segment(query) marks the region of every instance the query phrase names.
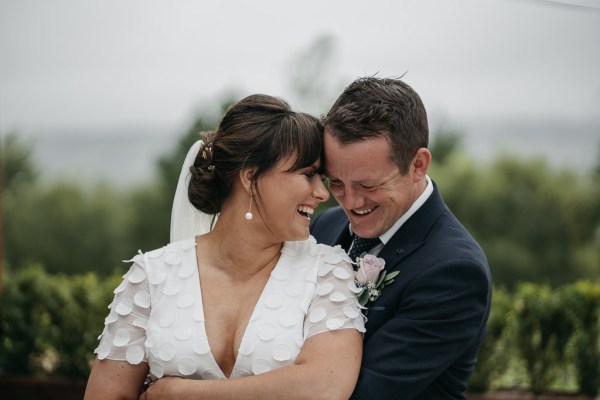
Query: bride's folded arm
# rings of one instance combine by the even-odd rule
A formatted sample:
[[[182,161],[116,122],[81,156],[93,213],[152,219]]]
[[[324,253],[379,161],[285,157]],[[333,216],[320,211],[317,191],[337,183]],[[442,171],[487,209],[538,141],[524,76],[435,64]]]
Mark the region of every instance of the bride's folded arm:
[[[84,400],[138,400],[142,387],[148,371],[148,367],[147,363],[143,362],[136,365],[131,364],[126,361],[119,361],[106,359],[102,360],[96,358],[86,388]]]
[[[362,353],[362,334],[354,329],[342,329],[334,331],[327,331],[310,337],[304,344],[295,364],[258,375],[226,380],[197,380],[177,378],[162,378],[155,382],[139,399],[143,400],[192,399],[198,400],[205,399],[217,400],[222,399],[309,399],[313,400],[324,399],[349,399],[358,378]]]

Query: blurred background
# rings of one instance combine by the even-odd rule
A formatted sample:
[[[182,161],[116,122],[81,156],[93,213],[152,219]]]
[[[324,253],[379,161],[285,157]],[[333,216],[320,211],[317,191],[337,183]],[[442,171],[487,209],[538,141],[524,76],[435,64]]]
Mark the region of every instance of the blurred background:
[[[120,262],[139,250],[149,250],[167,243],[171,201],[184,154],[201,130],[215,128],[226,106],[246,95],[259,92],[284,97],[295,109],[323,115],[346,85],[360,76],[403,77],[422,97],[428,112],[434,162],[430,172],[450,207],[478,239],[489,258],[497,290],[511,299],[497,319],[505,322],[522,285],[534,284],[553,293],[566,285],[598,284],[600,276],[600,3],[596,0],[421,0],[243,1],[145,0],[86,2],[71,0],[0,0],[0,148],[2,175],[0,261],[4,306],[1,338],[0,371],[85,376],[111,293],[127,265]],[[512,372],[487,375],[488,387],[535,387],[536,377],[517,378],[528,365],[518,354],[509,360]],[[553,387],[577,391],[576,372],[551,380]],[[65,344],[65,330],[73,333],[72,342]],[[591,315],[600,316],[600,300]],[[495,350],[508,344],[494,341]],[[70,306],[70,319],[63,315]]]

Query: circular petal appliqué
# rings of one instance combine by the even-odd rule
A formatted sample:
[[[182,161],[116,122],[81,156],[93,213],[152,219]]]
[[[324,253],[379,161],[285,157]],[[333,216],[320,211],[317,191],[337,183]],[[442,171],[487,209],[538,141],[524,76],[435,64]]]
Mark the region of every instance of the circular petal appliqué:
[[[138,318],[134,320],[133,325],[137,327],[145,329],[147,326],[147,319],[143,318]]]
[[[196,270],[196,265],[190,263],[186,263],[186,264],[181,265],[178,275],[182,278],[187,278],[193,275]]]
[[[129,314],[132,312],[133,308],[132,302],[128,299],[122,299],[119,303],[116,308],[116,312],[120,315],[124,316]]]
[[[349,281],[347,284],[348,289],[352,292],[352,293],[357,294],[362,290],[361,288],[357,287],[356,283],[353,281]]]
[[[164,258],[165,263],[171,266],[175,266],[180,264],[182,260],[181,255],[175,252],[169,252]]]
[[[150,303],[151,303],[149,294],[146,292],[140,291],[135,294],[134,299],[134,303],[140,307],[146,309],[150,307]]]
[[[109,344],[105,342],[102,342],[97,348],[95,351],[99,359],[103,359],[107,358],[110,353],[111,348]]]
[[[273,351],[273,358],[277,361],[281,361],[279,362],[290,360],[292,356],[292,350],[288,345],[284,344],[280,344],[276,345]]]
[[[132,346],[127,349],[126,354],[126,359],[129,363],[134,365],[138,364],[143,361],[144,357],[144,351],[142,347],[140,346]]]
[[[167,281],[164,285],[162,289],[162,293],[169,296],[174,295],[178,293],[180,288],[178,283],[173,281]]]
[[[175,315],[172,313],[168,313],[170,314],[165,314],[160,317],[159,322],[159,326],[163,328],[165,328],[173,324],[173,323],[175,319]]]
[[[265,323],[261,325],[258,329],[258,333],[257,334],[260,340],[265,341],[269,341],[273,339],[276,335],[277,331],[277,329],[274,325]]]
[[[184,251],[187,251],[195,248],[196,245],[195,240],[196,239],[191,239],[189,240],[185,240],[181,242],[180,243],[180,249]]]
[[[178,363],[177,364],[178,371],[183,375],[189,376],[196,372],[196,367],[195,363],[193,359],[189,357],[185,357],[181,359],[180,359]]]
[[[118,318],[116,314],[112,312],[105,318],[105,325],[111,324],[112,323],[118,320]]]
[[[335,330],[340,328],[343,326],[343,322],[341,319],[337,318],[331,318],[326,321],[326,327],[330,330]]]
[[[271,273],[271,278],[272,276],[275,280],[282,281],[286,281],[290,279],[291,271],[289,268],[285,268],[280,266],[276,266],[276,267]]]
[[[329,283],[323,283],[323,284],[319,286],[317,290],[317,294],[320,296],[324,296],[330,294],[334,287],[333,284]]]
[[[193,305],[194,301],[194,296],[190,293],[185,292],[187,293],[182,293],[178,296],[177,301],[177,306],[180,308],[187,308]]]
[[[329,297],[330,300],[337,303],[345,301],[347,298],[347,296],[342,293],[338,292],[333,292]]]
[[[315,323],[320,321],[324,319],[326,317],[327,313],[325,309],[325,308],[319,306],[312,309],[309,313],[309,320],[311,323]]]
[[[174,334],[175,338],[181,341],[185,341],[191,337],[193,333],[193,329],[190,325],[184,324],[186,325],[180,325],[175,328]]]
[[[164,375],[164,370],[162,364],[156,361],[151,361],[149,364],[151,374],[158,378],[162,378]]]
[[[128,281],[127,280],[123,280],[114,290],[113,293],[117,294],[123,292],[128,285]]]
[[[158,357],[162,360],[167,362],[173,359],[175,355],[175,348],[173,344],[169,343],[164,343],[160,348],[158,352]]]
[[[318,272],[318,275],[319,277],[323,277],[330,273],[335,267],[334,265],[329,264],[325,264],[321,266]]]
[[[283,301],[280,295],[276,294],[272,294],[268,296],[267,296],[264,302],[265,306],[270,309],[277,309],[282,306],[283,302]]]
[[[349,305],[345,305],[347,306],[344,306],[343,311],[344,313],[347,317],[352,319],[357,317],[361,314],[356,306]]]
[[[197,339],[196,339],[193,344],[193,348],[194,352],[200,355],[206,354],[210,352],[210,347],[208,341],[206,337],[201,337]]]
[[[287,313],[284,313],[280,316],[279,321],[280,325],[285,328],[289,328],[297,324],[297,321],[293,313],[289,312],[285,312]]]
[[[343,257],[342,253],[338,252],[332,252],[323,256],[323,260],[325,263],[332,264],[338,264],[343,261]]]
[[[165,251],[165,248],[163,247],[160,248],[146,253],[148,257],[153,258],[157,258],[163,255]]]
[[[130,335],[128,331],[122,329],[117,331],[113,339],[113,345],[117,347],[122,347],[126,345],[130,342]]]
[[[356,330],[357,330],[362,333],[366,332],[366,330],[364,324],[364,320],[361,318],[363,317],[361,317],[353,319],[353,324]]]
[[[128,276],[128,280],[132,283],[136,284],[142,282],[146,277],[144,270],[140,267],[136,265],[134,265],[131,270],[131,272]]]
[[[333,271],[333,275],[338,278],[341,279],[345,280],[351,278],[352,276],[352,274],[346,269],[342,267],[335,267]]]

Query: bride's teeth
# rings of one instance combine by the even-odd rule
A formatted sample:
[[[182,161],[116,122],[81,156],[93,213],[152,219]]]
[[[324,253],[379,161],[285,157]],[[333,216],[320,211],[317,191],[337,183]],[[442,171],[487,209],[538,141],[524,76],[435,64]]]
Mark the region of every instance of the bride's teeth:
[[[298,207],[298,211],[305,213],[309,215],[312,215],[314,213],[314,209],[310,207],[306,206],[301,206],[303,207]]]
[[[373,210],[371,209],[368,209],[364,210],[354,210],[355,213],[360,215],[364,215],[369,213]]]

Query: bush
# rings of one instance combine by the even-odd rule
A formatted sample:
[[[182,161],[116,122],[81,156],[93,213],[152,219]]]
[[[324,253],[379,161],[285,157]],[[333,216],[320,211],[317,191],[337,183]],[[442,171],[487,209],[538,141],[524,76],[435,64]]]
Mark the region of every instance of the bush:
[[[506,338],[510,324],[511,312],[513,308],[513,300],[506,290],[499,289],[495,289],[492,298],[492,306],[490,315],[487,326],[487,334],[482,344],[478,354],[478,362],[471,378],[469,386],[469,391],[479,393],[488,391],[492,385],[493,381],[498,378],[506,369],[509,361],[507,347]]]
[[[567,311],[570,323],[573,328],[572,338],[574,350],[574,362],[577,373],[578,387],[583,394],[594,397],[599,393],[600,385],[600,346],[599,342],[600,332],[600,285],[596,285],[583,281],[562,288],[560,292],[564,309]]]
[[[491,314],[488,323],[488,333],[479,352],[478,361],[469,386],[469,392],[483,392],[493,389],[506,388],[530,390],[538,394],[557,388],[575,390],[589,396],[597,396],[600,384],[600,284],[584,281],[554,289],[547,285],[521,284],[514,293],[498,288],[494,289]],[[2,318],[0,325],[0,374],[59,375],[71,377],[88,377],[94,352],[113,295],[113,290],[121,281],[121,274],[114,274],[107,278],[100,278],[94,273],[79,275],[50,275],[38,264],[13,271],[7,271],[4,290],[0,299]],[[528,382],[520,381],[521,371],[528,374]]]
[[[518,288],[515,297],[515,314],[516,318],[515,341],[520,356],[526,364],[531,388],[534,394],[540,394],[547,391],[550,387],[554,378],[555,366],[564,359],[564,351],[570,338],[571,326],[567,317],[567,311],[560,304],[558,295],[546,285],[522,284]]]
[[[71,276],[47,274],[40,266],[34,265],[6,275],[5,287],[2,297],[2,317],[0,335],[2,346],[0,353],[0,367],[3,373],[11,374],[48,375],[52,374],[75,377],[87,377],[90,371],[90,365],[93,358],[93,350],[97,345],[97,338],[103,326],[103,321],[107,314],[107,307],[113,296],[112,292],[121,278],[117,275],[101,281],[92,273]]]

